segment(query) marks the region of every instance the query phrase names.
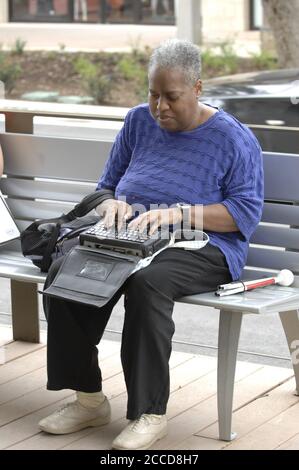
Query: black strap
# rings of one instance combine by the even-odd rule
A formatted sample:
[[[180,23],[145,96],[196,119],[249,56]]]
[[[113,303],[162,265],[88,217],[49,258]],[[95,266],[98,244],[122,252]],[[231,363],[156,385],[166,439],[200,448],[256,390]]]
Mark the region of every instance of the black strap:
[[[94,209],[100,204],[104,201],[108,199],[114,199],[114,191],[107,189],[96,191],[84,197],[82,201],[75,206],[71,211],[66,214],[62,214],[60,217],[49,219],[45,219],[39,220],[33,223],[32,226],[35,229],[42,225],[49,223],[54,224],[63,224],[74,220],[79,217],[82,217],[87,214]]]
[[[51,237],[49,241],[41,262],[40,270],[43,272],[47,272],[52,262],[52,254],[54,250],[55,246],[56,243],[60,233],[60,224],[57,224],[52,233],[51,232]]]
[[[114,191],[107,189],[101,189],[103,190],[96,191],[84,197],[82,201],[75,206],[71,211],[55,219],[49,219],[36,222],[37,227],[42,224],[48,223],[56,223],[56,227],[54,229],[52,233],[43,257],[40,268],[42,272],[47,272],[51,264],[52,260],[52,254],[54,250],[56,243],[60,233],[60,228],[62,224],[76,219],[84,216],[88,213],[95,208],[105,200],[114,198]]]
[[[110,199],[114,199],[114,191],[107,189],[102,189],[88,195],[84,197],[82,201],[75,206],[73,210],[63,216],[68,221],[73,220],[78,217],[82,217],[89,213],[90,211],[94,209],[105,200]]]

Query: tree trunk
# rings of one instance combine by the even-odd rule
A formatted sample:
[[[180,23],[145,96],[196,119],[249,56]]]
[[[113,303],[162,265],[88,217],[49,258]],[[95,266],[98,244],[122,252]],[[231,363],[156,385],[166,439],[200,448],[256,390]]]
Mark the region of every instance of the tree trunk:
[[[272,30],[277,51],[279,67],[288,68],[299,67],[299,0],[263,0],[264,13],[269,25]]]

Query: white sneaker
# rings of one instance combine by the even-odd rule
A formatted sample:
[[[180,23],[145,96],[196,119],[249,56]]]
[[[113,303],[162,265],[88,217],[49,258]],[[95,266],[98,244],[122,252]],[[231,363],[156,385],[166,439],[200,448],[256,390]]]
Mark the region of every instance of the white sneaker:
[[[63,434],[72,433],[88,427],[100,426],[109,423],[111,418],[111,411],[108,399],[105,396],[105,400],[97,408],[87,408],[79,403],[78,400],[68,403],[54,413],[43,419],[39,422],[39,426],[42,431],[53,434]]]
[[[125,450],[144,450],[150,447],[158,440],[166,436],[167,432],[167,422],[166,415],[142,414],[140,418],[130,422],[127,426],[117,437],[112,444],[112,449]]]

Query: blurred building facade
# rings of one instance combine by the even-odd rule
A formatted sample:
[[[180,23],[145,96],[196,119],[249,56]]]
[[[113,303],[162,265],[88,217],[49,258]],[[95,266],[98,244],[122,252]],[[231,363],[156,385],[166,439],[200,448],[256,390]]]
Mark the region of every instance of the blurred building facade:
[[[198,43],[202,40],[205,45],[212,45],[229,41],[233,42],[241,47],[243,43],[247,49],[258,50],[261,43],[261,31],[263,31],[262,0],[125,0],[0,0],[0,23],[67,23],[72,24],[77,23],[151,25],[161,25],[178,26],[178,37],[186,37]]]

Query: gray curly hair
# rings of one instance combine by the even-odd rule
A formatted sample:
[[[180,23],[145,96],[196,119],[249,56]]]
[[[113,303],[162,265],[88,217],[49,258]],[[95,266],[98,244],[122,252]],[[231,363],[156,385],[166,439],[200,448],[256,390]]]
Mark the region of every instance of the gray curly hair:
[[[193,86],[198,79],[200,79],[201,71],[201,57],[199,47],[187,40],[170,39],[160,44],[153,52],[149,61],[148,73],[150,74],[154,68],[164,68],[168,69],[179,68],[183,73],[187,83]]]

